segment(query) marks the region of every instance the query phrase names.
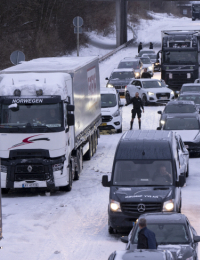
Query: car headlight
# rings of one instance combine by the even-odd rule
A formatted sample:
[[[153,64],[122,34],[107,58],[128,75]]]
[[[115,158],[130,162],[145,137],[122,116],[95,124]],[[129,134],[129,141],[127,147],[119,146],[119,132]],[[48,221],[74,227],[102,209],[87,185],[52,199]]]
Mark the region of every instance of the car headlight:
[[[7,166],[1,165],[0,164],[0,168],[1,172],[7,173]]]
[[[148,70],[153,70],[153,67],[149,66],[151,67],[148,67]]]
[[[165,123],[165,121],[163,120],[161,120],[161,124],[164,125]]]
[[[191,77],[191,73],[187,73],[187,78],[190,79]]]
[[[152,92],[147,92],[149,96],[151,96],[155,94]]]
[[[159,63],[155,63],[155,65],[159,65]]]
[[[165,202],[164,201],[163,207],[163,211],[172,211],[174,208],[174,200],[173,199]]]
[[[110,202],[110,209],[115,212],[121,212],[121,210],[120,203],[116,201],[112,200]]]
[[[170,91],[172,92],[169,94],[174,95],[174,91]]]
[[[169,73],[169,78],[172,79],[173,78],[173,74],[171,73]]]
[[[114,86],[111,84],[107,84],[108,89],[109,88],[113,88]]]
[[[120,115],[120,111],[118,110],[111,116],[116,117]]]
[[[53,171],[58,171],[63,169],[64,164],[62,163],[58,163],[60,164],[55,164],[51,167],[53,167]]]
[[[135,74],[136,77],[140,76],[140,74],[141,73],[137,72]]]

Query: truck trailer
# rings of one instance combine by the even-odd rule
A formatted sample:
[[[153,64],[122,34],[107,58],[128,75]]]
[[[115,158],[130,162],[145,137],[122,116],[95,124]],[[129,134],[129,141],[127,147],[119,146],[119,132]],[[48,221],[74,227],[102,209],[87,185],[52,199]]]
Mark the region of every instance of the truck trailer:
[[[41,58],[28,61],[1,71],[0,74],[0,132],[1,182],[2,192],[7,192],[12,188],[44,188],[51,190],[57,187],[64,191],[70,191],[72,187],[72,180],[78,180],[83,166],[83,159],[89,160],[96,151],[99,135],[98,127],[101,123],[101,105],[99,71],[99,62],[97,57],[60,57],[58,58]]]
[[[194,83],[195,79],[199,78],[199,64],[200,52],[199,54],[200,48],[200,31],[189,30],[185,31],[179,30],[172,30],[168,31],[162,31],[162,49],[158,52],[157,59],[159,59],[159,53],[161,53],[161,77],[171,89],[178,92],[184,83]]]

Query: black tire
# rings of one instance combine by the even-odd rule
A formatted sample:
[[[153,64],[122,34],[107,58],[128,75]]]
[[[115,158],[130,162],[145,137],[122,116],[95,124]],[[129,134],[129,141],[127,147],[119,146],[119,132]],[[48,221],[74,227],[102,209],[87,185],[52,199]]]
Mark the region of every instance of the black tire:
[[[77,154],[77,166],[75,170],[74,179],[75,180],[79,180],[81,170],[80,165],[80,152],[78,149]]]
[[[186,175],[186,179],[189,175],[189,162],[188,162]]]
[[[110,226],[108,226],[108,230],[109,234],[114,234],[115,232],[115,230]]]
[[[95,131],[94,136],[94,144],[95,148],[94,149],[94,153],[96,153],[98,141],[97,131],[96,133]]]
[[[192,21],[195,21],[197,19],[193,18],[192,17]]]
[[[68,192],[71,191],[72,187],[72,168],[70,164],[69,169],[69,184],[65,186],[61,186],[59,189],[60,191],[64,191]]]
[[[4,194],[8,194],[10,190],[11,189],[5,188],[1,188],[1,193]]]
[[[129,104],[130,102],[130,94],[128,93],[126,93],[126,103]]]
[[[143,95],[142,98],[143,105],[146,106],[148,105],[147,100],[147,99],[146,95]]]
[[[122,133],[122,124],[120,129],[117,129],[117,133]]]
[[[89,141],[89,149],[84,156],[85,161],[86,160],[90,160],[91,159],[93,155],[92,150],[93,152],[92,144],[92,140],[90,139],[92,139],[90,136]]]
[[[94,155],[96,151],[96,146],[95,135],[95,131],[94,134],[92,136],[92,149],[93,147],[92,151],[92,155]]]

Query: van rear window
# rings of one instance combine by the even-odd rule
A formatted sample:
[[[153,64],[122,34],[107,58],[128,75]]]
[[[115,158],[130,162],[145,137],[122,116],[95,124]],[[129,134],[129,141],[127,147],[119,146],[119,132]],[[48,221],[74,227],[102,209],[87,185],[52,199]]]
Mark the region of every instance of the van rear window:
[[[173,182],[172,169],[171,161],[161,160],[139,160],[135,161],[129,160],[124,161],[120,160],[116,162],[114,171],[113,184],[113,185],[138,186],[153,186],[160,185],[158,186],[172,185]]]

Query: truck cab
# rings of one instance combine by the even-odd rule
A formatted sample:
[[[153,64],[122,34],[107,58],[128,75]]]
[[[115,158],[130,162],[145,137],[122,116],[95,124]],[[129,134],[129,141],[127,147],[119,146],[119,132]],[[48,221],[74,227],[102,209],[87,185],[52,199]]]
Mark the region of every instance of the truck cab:
[[[181,192],[181,188],[185,183],[185,176],[181,175],[180,171],[177,144],[175,136],[172,132],[160,133],[159,131],[149,130],[150,131],[145,130],[141,131],[128,131],[123,135],[118,144],[114,158],[112,172],[110,181],[108,181],[108,176],[104,175],[102,178],[102,183],[104,187],[110,187],[110,191],[108,209],[108,229],[111,234],[116,230],[130,229],[132,225],[141,214],[153,212],[181,212],[181,205],[182,201]]]

